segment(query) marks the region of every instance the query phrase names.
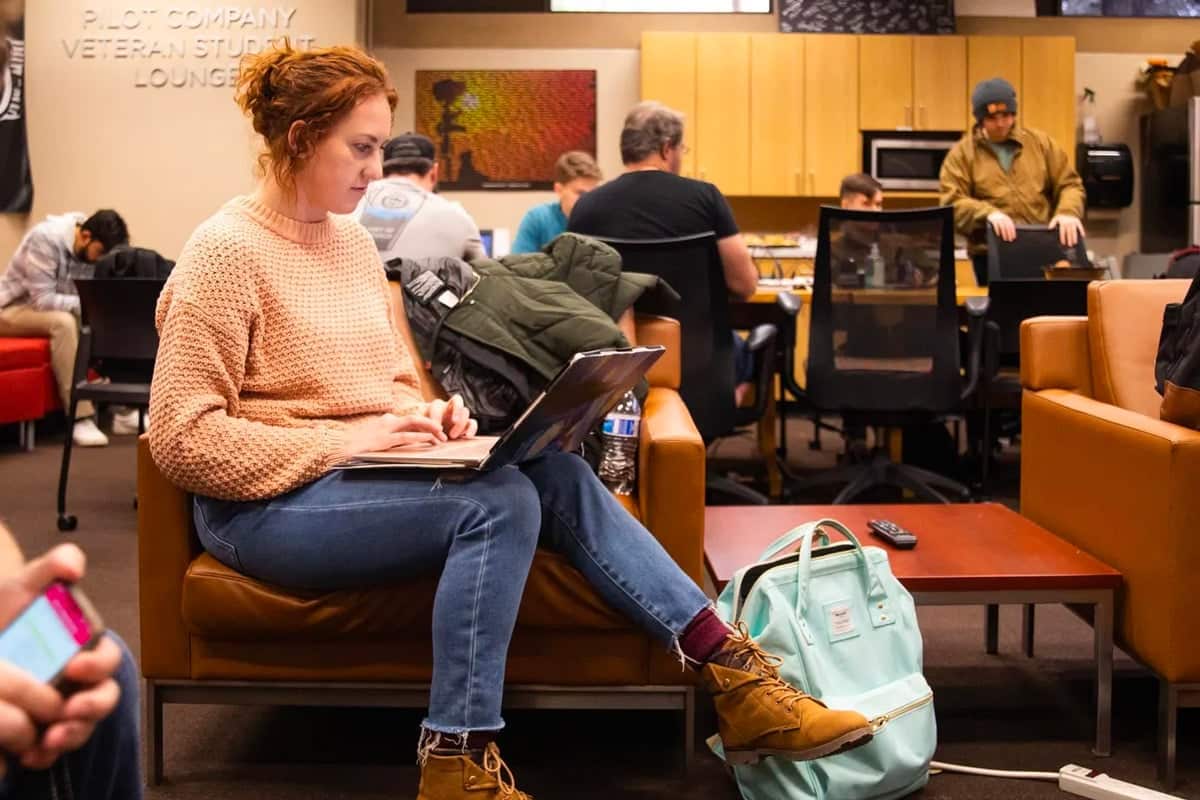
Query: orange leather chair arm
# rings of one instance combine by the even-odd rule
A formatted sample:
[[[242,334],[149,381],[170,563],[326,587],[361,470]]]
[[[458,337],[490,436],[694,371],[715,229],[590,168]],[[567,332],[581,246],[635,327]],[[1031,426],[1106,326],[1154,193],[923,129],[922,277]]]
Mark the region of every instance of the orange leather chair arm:
[[[1024,320],[1020,326],[1021,383],[1027,390],[1062,389],[1076,392],[1089,397],[1093,396],[1087,321],[1086,317],[1042,316]]]
[[[646,377],[650,385],[677,390],[680,386],[681,366],[681,338],[679,322],[673,318],[638,314],[636,318],[637,345],[660,345],[666,348],[665,352],[647,373]]]
[[[1200,432],[1062,390],[1034,392],[1024,392],[1022,424],[1021,513],[1124,573],[1124,587],[1118,627],[1122,640],[1160,674],[1173,680],[1200,680],[1200,629],[1194,621],[1193,566],[1200,563],[1200,537],[1195,537],[1195,521],[1200,518],[1200,494],[1194,489],[1200,469]]]
[[[138,555],[141,662],[143,674],[149,678],[190,678],[190,640],[182,621],[181,611],[184,576],[187,568],[200,551],[199,543],[191,533],[191,517],[192,505],[190,495],[170,483],[157,468],[150,454],[147,435],[142,435],[138,443],[137,492],[138,502]]]
[[[671,389],[652,387],[647,397],[642,421],[639,451],[638,500],[642,522],[655,536],[686,573],[699,583],[702,577],[705,488],[705,448],[700,435],[679,394]]]

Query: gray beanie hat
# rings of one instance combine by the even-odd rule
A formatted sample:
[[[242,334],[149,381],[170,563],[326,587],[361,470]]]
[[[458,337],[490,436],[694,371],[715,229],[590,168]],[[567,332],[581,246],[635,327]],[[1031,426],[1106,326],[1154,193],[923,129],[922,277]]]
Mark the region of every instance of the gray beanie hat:
[[[990,114],[1005,111],[1016,115],[1017,111],[1016,92],[1012,85],[1002,78],[998,77],[982,81],[974,88],[971,98],[972,111],[977,122],[982,122],[983,118]]]

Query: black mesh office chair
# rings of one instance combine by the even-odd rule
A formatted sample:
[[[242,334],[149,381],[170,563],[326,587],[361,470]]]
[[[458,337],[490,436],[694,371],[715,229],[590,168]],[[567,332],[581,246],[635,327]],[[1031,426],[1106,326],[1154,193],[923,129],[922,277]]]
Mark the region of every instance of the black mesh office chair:
[[[710,231],[684,237],[642,240],[594,237],[612,246],[621,255],[623,269],[660,276],[679,294],[679,302],[647,297],[637,303],[638,311],[677,318],[681,327],[681,395],[706,445],[734,433],[740,423],[734,397],[734,365],[729,293],[714,233]],[[712,474],[708,485],[716,491],[732,493],[747,502],[762,503],[767,499],[759,493]]]
[[[150,384],[158,343],[155,321],[155,309],[164,281],[156,279],[123,279],[77,279],[75,283],[81,302],[82,326],[74,370],[68,420],[74,420],[78,401],[87,399],[99,404],[116,404],[137,407],[140,433],[144,431],[144,411],[149,404]],[[57,526],[60,531],[75,530],[77,517],[66,513],[66,495],[73,440],[68,426],[64,444],[57,499]],[[89,366],[100,360],[116,380],[109,383],[88,383],[87,376]]]
[[[735,424],[734,378],[732,329],[730,325],[728,291],[713,232],[705,232],[697,235],[668,239],[636,240],[595,237],[615,248],[621,256],[623,269],[656,275],[666,281],[681,296],[678,303],[652,298],[638,301],[638,311],[677,318],[680,322],[682,338],[681,371],[681,395],[702,437],[708,441],[731,430]]]
[[[953,211],[947,207],[888,212],[856,211],[822,206],[815,264],[806,389],[811,405],[825,413],[852,414],[867,425],[888,427],[938,421],[962,410],[964,400],[974,394],[979,384],[986,298],[972,298],[968,303],[968,346],[965,375],[960,357],[959,328],[953,253]],[[793,490],[847,483],[833,503],[847,503],[877,485],[905,488],[924,501],[949,502],[947,495],[966,500],[970,490],[956,481],[921,468],[890,461],[885,448],[877,447],[869,461],[839,468],[793,483]]]

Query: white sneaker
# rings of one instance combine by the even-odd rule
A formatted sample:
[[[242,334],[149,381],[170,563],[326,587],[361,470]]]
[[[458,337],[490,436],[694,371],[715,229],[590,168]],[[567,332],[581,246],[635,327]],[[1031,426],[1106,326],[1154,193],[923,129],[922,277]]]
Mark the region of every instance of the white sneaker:
[[[96,425],[94,420],[90,418],[79,420],[74,425],[72,434],[74,445],[82,447],[103,447],[109,444],[108,438]]]
[[[138,411],[135,407],[125,412],[121,413],[114,413],[112,423],[112,435],[135,435],[139,433],[138,426]],[[148,428],[148,417],[146,423]]]

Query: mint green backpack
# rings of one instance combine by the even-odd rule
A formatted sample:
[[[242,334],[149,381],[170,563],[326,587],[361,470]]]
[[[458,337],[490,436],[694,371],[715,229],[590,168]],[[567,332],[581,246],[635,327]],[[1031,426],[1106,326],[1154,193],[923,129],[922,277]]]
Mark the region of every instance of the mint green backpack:
[[[768,757],[756,764],[733,766],[738,785],[745,800],[886,800],[903,796],[925,785],[937,740],[932,692],[922,673],[922,642],[912,597],[891,572],[886,553],[878,547],[864,547],[842,523],[825,519],[799,526],[773,543],[754,564],[739,570],[717,599],[718,613],[731,624],[745,623],[751,637],[770,653],[782,658],[781,677],[832,708],[858,710],[875,724],[873,741],[848,752],[803,763]],[[823,529],[839,531],[848,541],[831,544]],[[708,741],[717,756],[722,754],[718,735]],[[798,541],[802,545],[797,553],[777,555]],[[822,546],[813,551],[813,536],[821,538]]]

